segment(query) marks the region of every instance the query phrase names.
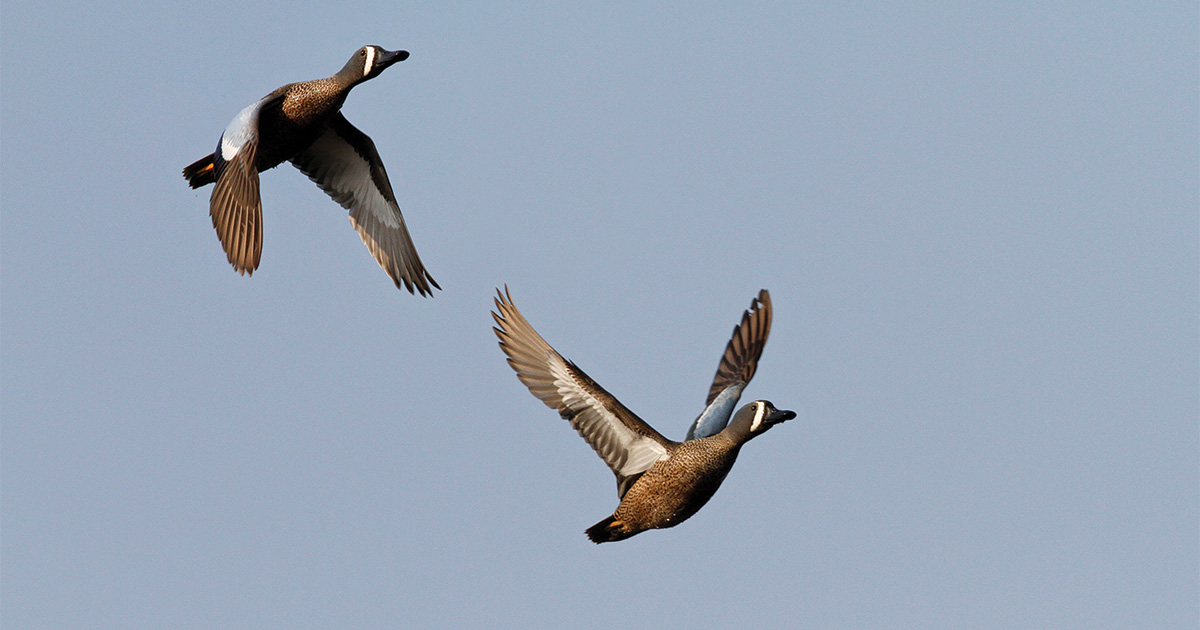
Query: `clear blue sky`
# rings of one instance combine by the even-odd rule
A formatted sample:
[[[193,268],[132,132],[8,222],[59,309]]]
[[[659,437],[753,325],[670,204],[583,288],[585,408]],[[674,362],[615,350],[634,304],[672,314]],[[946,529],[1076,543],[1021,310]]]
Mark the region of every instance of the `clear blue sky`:
[[[5,628],[417,628],[421,627],[1184,628],[1200,619],[1200,444],[1198,24],[1196,3],[787,3],[749,8],[733,3],[678,6],[434,3],[93,3],[5,1],[2,16],[2,238],[0,612]],[[488,313],[494,288],[506,284],[535,328],[664,434],[680,439],[700,408],[728,333],[760,287],[772,291],[775,328],[747,398],[766,398],[800,416],[750,444],[714,501],[684,525],[597,548],[582,533],[616,506],[614,478],[581,439],[519,384],[496,345]],[[329,76],[363,43],[410,50],[411,57],[350,94],[345,116],[376,140],[424,262],[445,290],[425,300],[395,290],[336,205],[290,165],[263,175],[265,241],[260,271],[241,278],[228,266],[207,217],[208,190],[190,191],[179,169],[212,150],[223,127],[243,107],[285,82]]]

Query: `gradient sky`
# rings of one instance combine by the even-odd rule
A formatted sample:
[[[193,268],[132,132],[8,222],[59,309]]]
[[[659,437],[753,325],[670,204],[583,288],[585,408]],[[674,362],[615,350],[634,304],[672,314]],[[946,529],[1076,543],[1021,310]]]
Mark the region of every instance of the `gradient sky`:
[[[423,627],[1186,628],[1200,620],[1200,193],[1200,24],[1195,3],[782,3],[775,5],[606,3],[585,9],[552,3],[91,3],[13,0],[2,5],[0,518],[0,613],[5,628],[419,628]],[[614,477],[569,426],[527,392],[505,363],[490,327],[491,295],[506,282],[523,313],[548,341],[664,434],[679,439],[700,409],[728,334],[759,288],[772,291],[774,331],[746,399],[766,398],[800,416],[748,445],[716,498],[684,525],[597,548],[582,533],[616,506]],[[396,291],[333,202],[288,164],[263,175],[264,253],[253,278],[239,277],[226,262],[207,215],[209,189],[189,190],[179,170],[210,151],[233,114],[281,84],[331,75],[364,43],[409,50],[412,57],[352,92],[343,112],[378,144],[421,257],[444,290],[427,300]]]

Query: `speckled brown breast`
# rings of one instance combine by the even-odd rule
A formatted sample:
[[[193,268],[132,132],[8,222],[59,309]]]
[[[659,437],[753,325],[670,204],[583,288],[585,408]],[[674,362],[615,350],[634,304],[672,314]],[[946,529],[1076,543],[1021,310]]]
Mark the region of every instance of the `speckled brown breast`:
[[[259,126],[259,150],[256,161],[257,168],[261,171],[272,168],[289,159],[312,144],[324,131],[329,119],[339,111],[345,100],[349,90],[332,77],[318,80],[287,84],[271,94],[286,94],[278,107],[264,108],[260,115]]]
[[[653,465],[629,490],[613,515],[614,519],[625,522],[627,531],[633,533],[648,529],[673,527],[695,514],[716,492],[734,463],[740,448],[722,434],[706,438],[677,444],[670,457]]]

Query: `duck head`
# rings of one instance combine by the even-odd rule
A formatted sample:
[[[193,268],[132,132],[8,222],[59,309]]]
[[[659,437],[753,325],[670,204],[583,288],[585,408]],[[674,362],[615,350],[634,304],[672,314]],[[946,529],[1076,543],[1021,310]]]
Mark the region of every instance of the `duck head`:
[[[756,400],[742,407],[735,413],[726,430],[735,441],[741,443],[760,435],[776,425],[796,417],[796,413],[789,410],[778,410],[771,402],[764,400]]]
[[[346,75],[356,82],[368,80],[377,76],[390,65],[408,58],[409,53],[403,50],[389,51],[374,45],[367,45],[357,50],[338,74]]]

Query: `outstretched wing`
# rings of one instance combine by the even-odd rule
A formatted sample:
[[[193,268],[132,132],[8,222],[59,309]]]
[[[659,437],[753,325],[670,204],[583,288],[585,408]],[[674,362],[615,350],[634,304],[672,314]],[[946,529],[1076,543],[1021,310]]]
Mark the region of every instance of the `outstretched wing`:
[[[763,288],[744,313],[741,321],[735,328],[723,354],[707,397],[706,408],[689,429],[686,440],[711,436],[723,430],[728,422],[744,388],[754,376],[758,362],[769,334],[772,316],[772,311],[769,292]]]
[[[210,214],[214,228],[231,264],[241,274],[251,273],[259,266],[262,246],[262,220],[258,170],[256,165],[259,137],[258,124],[262,108],[276,104],[278,100],[268,96],[243,110],[231,121],[223,133],[213,157],[214,188],[210,198]]]
[[[431,296],[432,288],[440,288],[423,266],[408,231],[382,162],[372,140],[348,122],[340,112],[333,116],[324,133],[308,147],[289,160],[302,172],[321,187],[332,199],[350,211],[350,220],[370,252],[399,288]]]
[[[496,311],[493,315],[498,327],[494,329],[510,365],[532,393],[549,407],[557,410],[581,435],[613,471],[617,478],[619,494],[622,498],[629,486],[657,461],[666,457],[673,443],[643,421],[583,372],[579,367],[563,358],[536,332],[514,305],[507,289],[495,298]]]

